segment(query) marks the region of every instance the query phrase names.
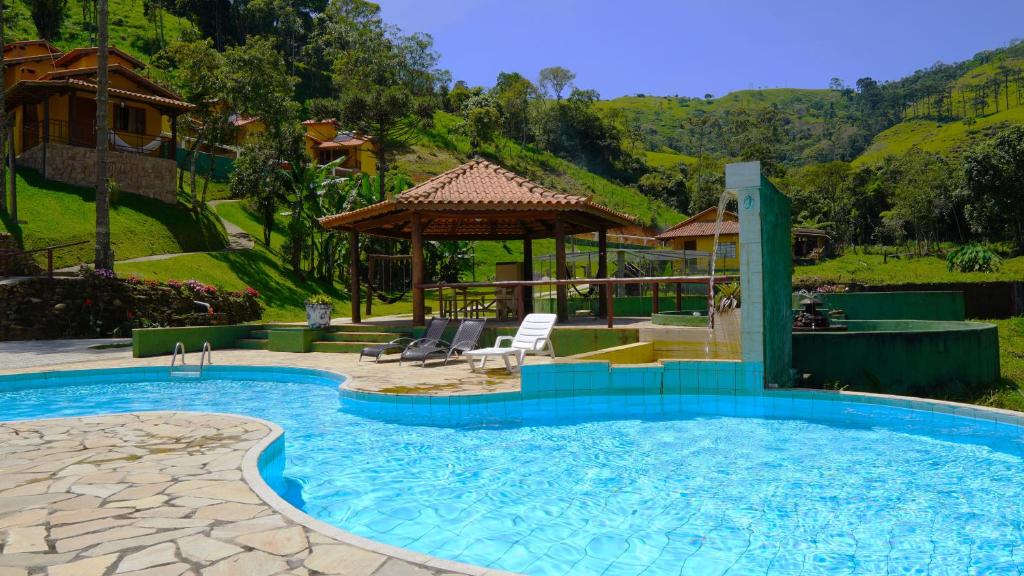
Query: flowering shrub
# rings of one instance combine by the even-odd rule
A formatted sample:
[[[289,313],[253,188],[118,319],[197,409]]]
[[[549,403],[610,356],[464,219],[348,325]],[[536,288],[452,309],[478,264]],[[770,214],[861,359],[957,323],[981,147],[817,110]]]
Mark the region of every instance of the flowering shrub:
[[[96,277],[104,279],[112,279],[116,278],[114,271],[110,269],[100,268],[101,269],[96,269],[94,273]]]
[[[246,287],[244,291],[247,296],[254,298],[259,298],[259,292],[251,287]]]
[[[236,291],[222,290],[195,280],[189,282],[144,280],[135,277],[115,278],[109,270],[97,273],[91,269],[82,269],[78,280],[38,278],[10,286],[0,286],[0,340],[19,339],[112,336],[129,336],[132,329],[140,328],[241,323],[260,319],[263,309],[258,299],[258,292],[250,288]],[[209,307],[198,307],[196,302],[204,302]]]

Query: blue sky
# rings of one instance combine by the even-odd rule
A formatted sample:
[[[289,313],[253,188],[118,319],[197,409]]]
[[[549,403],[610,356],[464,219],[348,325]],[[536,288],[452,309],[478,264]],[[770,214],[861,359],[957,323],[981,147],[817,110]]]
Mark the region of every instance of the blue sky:
[[[896,79],[938,61],[951,62],[966,59],[978,51],[1006,45],[1010,39],[1024,37],[1024,0],[841,0],[461,0],[380,0],[385,20],[406,30],[431,33],[442,56],[442,66],[473,85],[492,85],[499,71],[518,71],[534,80],[542,67],[560,64],[576,72],[578,86],[597,89],[605,99],[635,93],[699,96],[709,92],[717,96],[732,90],[762,87],[825,88],[834,75],[851,84],[864,75],[880,80]]]

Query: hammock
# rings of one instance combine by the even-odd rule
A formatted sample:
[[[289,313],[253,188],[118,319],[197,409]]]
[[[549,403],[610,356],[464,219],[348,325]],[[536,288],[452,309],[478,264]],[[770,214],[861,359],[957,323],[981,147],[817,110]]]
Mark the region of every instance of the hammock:
[[[135,152],[142,151],[149,153],[157,150],[163,143],[162,138],[158,137],[143,146],[133,146],[124,141],[116,132],[109,132],[109,138],[111,143],[117,151]]]

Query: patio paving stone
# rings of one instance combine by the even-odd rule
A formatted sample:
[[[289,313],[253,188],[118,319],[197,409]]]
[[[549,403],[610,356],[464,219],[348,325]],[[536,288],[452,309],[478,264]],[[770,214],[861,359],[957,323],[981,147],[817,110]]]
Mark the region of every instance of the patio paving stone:
[[[377,550],[368,550],[311,528],[268,506],[242,478],[245,453],[273,431],[263,423],[236,416],[164,412],[0,423],[0,484],[8,496],[0,496],[0,576],[253,576],[341,574],[365,576],[433,576],[451,572],[389,556]],[[467,567],[467,574],[483,574],[484,570]]]

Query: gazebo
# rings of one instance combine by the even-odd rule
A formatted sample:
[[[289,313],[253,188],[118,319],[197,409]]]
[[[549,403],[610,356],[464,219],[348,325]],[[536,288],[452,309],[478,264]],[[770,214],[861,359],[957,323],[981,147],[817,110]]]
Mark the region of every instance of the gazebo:
[[[607,278],[607,230],[637,223],[634,218],[593,202],[589,198],[552,191],[485,160],[475,159],[386,200],[360,209],[321,218],[319,223],[327,229],[348,231],[350,238],[350,255],[352,270],[358,270],[358,240],[360,234],[411,240],[413,323],[420,326],[425,323],[424,240],[523,240],[524,274],[527,280],[532,279],[532,239],[554,238],[557,278],[566,279],[565,240],[567,235],[597,232],[599,248],[598,278]],[[352,322],[360,322],[360,284],[358,272],[351,275]],[[567,317],[567,286],[560,283],[557,287],[557,310],[561,320]],[[601,285],[602,296],[608,286]],[[600,298],[603,310],[605,298]]]

